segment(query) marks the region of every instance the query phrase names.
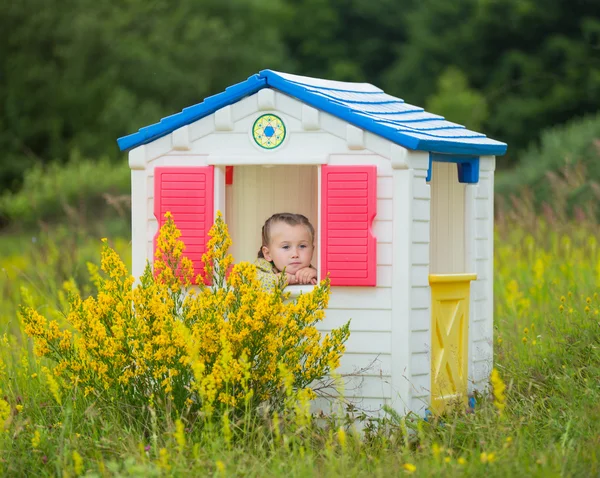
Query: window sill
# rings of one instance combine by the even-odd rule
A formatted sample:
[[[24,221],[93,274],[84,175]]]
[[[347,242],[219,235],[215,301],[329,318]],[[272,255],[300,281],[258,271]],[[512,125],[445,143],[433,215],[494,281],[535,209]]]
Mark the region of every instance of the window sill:
[[[290,285],[285,288],[285,292],[289,292],[290,293],[290,297],[297,297],[302,294],[306,294],[312,292],[316,285]]]

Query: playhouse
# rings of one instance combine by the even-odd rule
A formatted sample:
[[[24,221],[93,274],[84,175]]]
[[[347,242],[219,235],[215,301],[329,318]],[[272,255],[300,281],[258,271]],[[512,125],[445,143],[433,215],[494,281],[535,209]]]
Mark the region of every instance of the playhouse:
[[[166,211],[171,211],[186,245],[186,252],[200,273],[200,261],[217,209],[223,213],[233,240],[232,252],[236,261],[254,261],[260,245],[260,227],[271,214],[285,211],[305,214],[316,228],[314,263],[321,277],[331,274],[331,299],[321,331],[338,327],[351,318],[351,333],[339,372],[349,376],[345,395],[363,409],[377,411],[386,403],[402,414],[407,412],[442,411],[450,400],[466,400],[469,393],[486,386],[493,358],[493,194],[495,156],[505,154],[506,145],[398,99],[369,84],[323,80],[264,70],[216,95],[117,141],[121,150],[129,150],[129,163],[132,173],[132,222],[133,274],[138,277],[153,256],[155,238]],[[291,286],[295,295],[312,286]]]

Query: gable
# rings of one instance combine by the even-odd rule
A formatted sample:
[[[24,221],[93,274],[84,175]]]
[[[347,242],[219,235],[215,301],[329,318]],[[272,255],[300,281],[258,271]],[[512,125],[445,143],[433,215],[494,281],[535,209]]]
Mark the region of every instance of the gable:
[[[506,144],[491,139],[480,133],[471,131],[460,125],[447,121],[443,117],[426,112],[422,108],[407,104],[401,99],[387,94],[373,85],[366,83],[353,83],[324,80],[281,73],[270,70],[264,70],[245,81],[227,88],[224,92],[207,98],[202,103],[186,108],[181,112],[162,119],[159,123],[142,128],[138,132],[118,139],[120,150],[127,150],[151,142],[184,126],[192,123],[265,88],[272,88],[295,98],[308,105],[337,117],[357,127],[382,137],[408,149],[451,154],[478,155],[503,155],[506,150]]]
[[[180,164],[179,158],[189,157],[202,158],[202,164],[221,166],[252,165],[313,165],[330,163],[333,157],[350,157],[370,155],[379,157],[378,164],[389,166],[389,161],[396,150],[406,150],[385,139],[356,127],[336,117],[313,108],[290,96],[273,89],[263,89],[190,124],[179,128],[173,132],[135,149],[130,152],[130,165],[132,165],[132,156],[138,157],[144,165],[169,165]],[[279,146],[272,149],[265,149],[259,146],[253,137],[254,123],[262,116],[279,117],[285,127],[285,138]]]

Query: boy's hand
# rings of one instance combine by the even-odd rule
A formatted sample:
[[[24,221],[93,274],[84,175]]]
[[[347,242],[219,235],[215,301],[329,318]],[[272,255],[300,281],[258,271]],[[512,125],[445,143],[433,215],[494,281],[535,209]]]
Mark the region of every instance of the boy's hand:
[[[298,284],[316,284],[317,273],[316,269],[310,267],[306,267],[297,271],[295,275]]]
[[[296,276],[297,275],[290,274],[286,272],[285,274],[287,283],[289,285],[294,285],[299,284],[298,280]]]

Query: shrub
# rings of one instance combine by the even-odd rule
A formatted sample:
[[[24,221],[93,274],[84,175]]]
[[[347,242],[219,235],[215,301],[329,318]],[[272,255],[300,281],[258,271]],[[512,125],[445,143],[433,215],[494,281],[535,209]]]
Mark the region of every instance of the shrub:
[[[535,145],[530,148],[520,157],[518,165],[510,171],[497,171],[495,190],[498,196],[498,208],[501,213],[507,210],[520,210],[525,195],[530,202],[531,211],[529,215],[551,212],[564,222],[575,216],[582,216],[582,213],[595,220],[600,219],[596,205],[600,195],[600,114],[575,119],[569,123],[551,128],[542,132],[539,146]],[[500,167],[502,158],[498,159]]]
[[[23,187],[17,192],[7,192],[0,196],[0,215],[6,223],[18,223],[25,226],[34,226],[41,221],[48,222],[69,219],[79,225],[84,225],[96,220],[105,211],[115,212],[122,217],[128,217],[130,206],[130,172],[126,161],[116,165],[107,159],[102,159],[96,161],[79,157],[78,153],[73,153],[68,163],[64,165],[53,163],[46,167],[38,164],[25,173]],[[90,215],[93,221],[89,221]]]
[[[70,309],[66,318],[72,329],[61,329],[56,321],[47,319],[31,307],[23,307],[21,313],[27,334],[34,339],[37,354],[51,359],[53,372],[62,385],[102,399],[136,408],[159,402],[178,416],[201,410],[209,414],[230,409],[242,411],[267,401],[280,408],[285,398],[286,383],[304,394],[313,395],[309,385],[337,367],[349,333],[349,323],[322,337],[314,325],[323,318],[329,295],[329,280],[324,280],[311,291],[291,301],[280,283],[273,292],[263,291],[257,279],[254,264],[236,263],[226,281],[225,276],[233,258],[226,252],[231,243],[225,224],[220,214],[212,228],[204,260],[206,275],[212,279],[212,286],[205,285],[199,276],[194,282],[192,262],[183,256],[183,243],[177,239],[181,235],[169,214],[159,236],[154,270],[148,265],[137,286],[116,252],[104,244],[100,271],[94,265],[89,268],[99,293],[84,300],[73,285],[68,286]]]

